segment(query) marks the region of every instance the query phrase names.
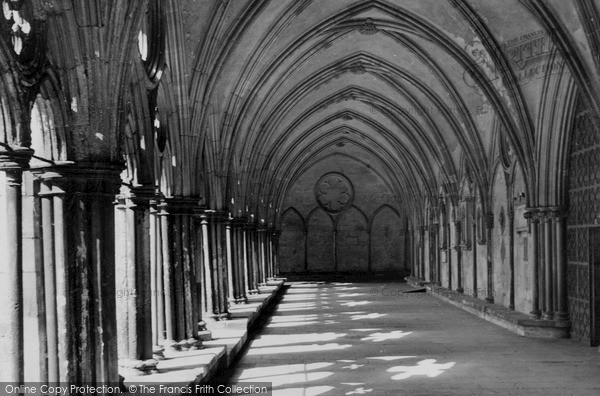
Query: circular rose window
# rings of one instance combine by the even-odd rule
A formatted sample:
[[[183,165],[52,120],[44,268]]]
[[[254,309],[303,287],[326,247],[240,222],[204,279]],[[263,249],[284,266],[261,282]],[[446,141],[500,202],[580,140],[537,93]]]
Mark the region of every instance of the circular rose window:
[[[337,173],[329,173],[322,176],[317,183],[315,187],[315,193],[317,201],[322,208],[329,212],[334,213],[340,212],[345,208],[351,205],[354,195],[352,184],[344,175]]]

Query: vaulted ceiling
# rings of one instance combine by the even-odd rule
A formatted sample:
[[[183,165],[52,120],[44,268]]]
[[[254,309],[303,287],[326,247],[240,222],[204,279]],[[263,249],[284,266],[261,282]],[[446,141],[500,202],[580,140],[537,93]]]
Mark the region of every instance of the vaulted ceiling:
[[[509,142],[534,197],[540,142],[552,115],[563,111],[548,108],[547,103],[558,100],[567,101],[577,83],[585,83],[590,98],[596,98],[597,76],[593,37],[585,39],[586,20],[593,17],[597,4],[591,0],[569,1],[506,0],[387,0],[359,1],[337,0],[254,0],[242,1],[183,1],[182,8],[191,109],[190,130],[206,133],[201,146],[211,207],[227,205],[236,214],[256,213],[260,217],[273,219],[291,182],[313,164],[337,152],[370,164],[397,193],[399,202],[409,211],[443,188],[446,193],[456,193],[463,178],[477,185],[481,194],[488,194],[497,136]]]
[[[234,212],[261,205],[277,208],[291,182],[311,164],[324,159],[336,151],[370,163],[391,184],[408,208],[437,193],[441,185],[452,194],[465,174],[483,190],[487,192],[495,137],[499,133],[508,140],[526,175],[535,175],[539,119],[550,84],[573,86],[569,60],[563,59],[563,47],[555,43],[560,32],[582,34],[580,17],[586,1],[397,0],[351,1],[342,0],[258,1],[191,1],[184,4],[183,16],[191,78],[192,130],[207,128],[203,149],[210,169],[227,176],[209,183],[209,189],[222,189]],[[593,64],[595,58],[587,40],[569,42],[582,64]],[[548,30],[549,23],[541,16],[546,11],[556,13],[561,31]]]

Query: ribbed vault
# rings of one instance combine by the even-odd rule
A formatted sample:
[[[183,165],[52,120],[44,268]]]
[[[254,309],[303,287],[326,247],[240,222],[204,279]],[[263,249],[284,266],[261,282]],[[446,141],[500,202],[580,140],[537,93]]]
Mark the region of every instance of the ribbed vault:
[[[424,215],[425,201],[435,202],[441,190],[454,205],[458,202],[459,186],[467,178],[476,185],[482,210],[489,211],[495,140],[500,136],[507,141],[523,171],[529,204],[537,204],[541,180],[553,178],[540,174],[538,153],[564,148],[540,148],[538,143],[549,129],[567,129],[565,121],[549,122],[551,116],[545,103],[569,94],[567,87],[585,79],[585,69],[594,57],[590,49],[577,44],[578,57],[564,56],[572,38],[567,32],[577,17],[571,9],[568,21],[555,19],[562,8],[558,2],[518,1],[501,2],[453,0],[449,1],[255,1],[239,2],[213,2],[200,8],[188,4],[185,31],[202,35],[195,46],[190,43],[188,53],[194,53],[190,92],[192,101],[191,130],[206,131],[197,152],[204,157],[207,204],[217,209],[229,209],[235,216],[251,216],[276,225],[283,209],[281,205],[290,186],[310,165],[351,147],[381,175],[398,195],[403,209],[413,214],[415,223]],[[556,109],[560,116],[564,121],[569,116]],[[588,2],[579,2],[580,12]]]

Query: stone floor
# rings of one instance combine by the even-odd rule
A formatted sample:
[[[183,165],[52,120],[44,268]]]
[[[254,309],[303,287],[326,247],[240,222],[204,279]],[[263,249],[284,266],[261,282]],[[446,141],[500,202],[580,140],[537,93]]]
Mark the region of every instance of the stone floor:
[[[525,338],[478,318],[428,294],[420,293],[405,294],[411,287],[401,283],[292,283],[269,323],[252,342],[232,373],[231,383],[272,382],[275,395],[516,395],[600,395],[600,354],[596,348],[590,348],[571,340]]]

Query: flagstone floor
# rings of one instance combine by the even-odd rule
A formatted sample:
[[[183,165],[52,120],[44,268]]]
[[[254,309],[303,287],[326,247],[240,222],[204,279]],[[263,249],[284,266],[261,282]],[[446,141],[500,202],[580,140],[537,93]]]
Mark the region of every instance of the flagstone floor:
[[[425,293],[402,293],[412,288],[402,283],[309,283],[293,282],[267,325],[252,342],[232,373],[230,381],[238,384],[268,382],[273,384],[273,395],[372,395],[600,395],[600,355],[597,348],[590,348],[572,340],[524,338],[476,317]]]

